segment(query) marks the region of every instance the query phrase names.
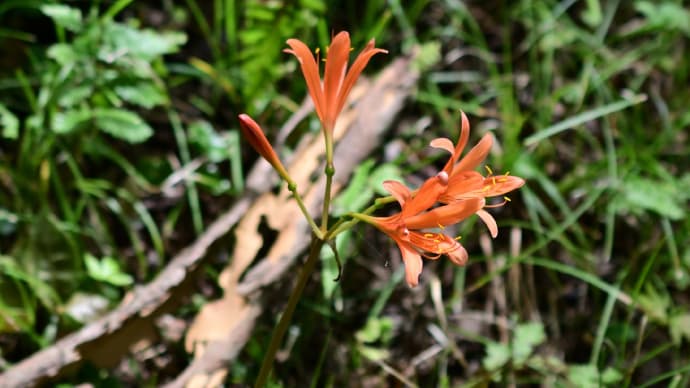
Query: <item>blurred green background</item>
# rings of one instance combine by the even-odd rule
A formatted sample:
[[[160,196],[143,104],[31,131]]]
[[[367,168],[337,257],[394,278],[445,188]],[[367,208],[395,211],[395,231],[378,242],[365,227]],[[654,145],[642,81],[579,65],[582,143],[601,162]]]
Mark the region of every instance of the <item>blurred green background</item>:
[[[363,2],[303,0],[68,1],[4,0],[0,8],[0,372],[119,304],[126,292],[150,280],[244,191],[244,176],[257,156],[242,149],[235,116],[246,111],[268,128],[278,128],[299,106],[307,92],[294,58],[281,52],[288,38],[298,38],[312,47],[326,48],[333,33],[348,29],[356,53],[373,37],[389,54],[375,58],[364,74],[371,77],[396,58],[422,46],[424,70],[416,90],[377,153],[353,178],[354,192],[374,193],[373,171],[418,182],[443,161],[424,147],[436,136],[457,138],[460,108],[470,115],[473,142],[491,130],[498,143],[489,159],[492,168],[526,178],[527,182],[496,215],[502,232],[490,251],[479,243],[485,230],[473,221],[462,225],[463,242],[470,253],[470,265],[458,269],[446,260],[427,262],[419,288],[408,289],[391,242],[364,226],[355,229],[341,246],[345,272],[339,283],[331,282],[337,269],[326,261],[314,278],[292,324],[295,341],[288,359],[276,365],[273,386],[470,386],[540,384],[547,386],[690,386],[690,219],[687,214],[690,199],[689,86],[690,4],[679,0],[408,1],[378,0]],[[136,367],[99,370],[85,365],[64,384],[156,385],[179,375],[191,358],[178,343],[162,344],[168,363],[165,368],[131,359]],[[276,316],[265,314],[226,378],[229,385],[253,381]],[[209,264],[200,291],[176,316],[187,324],[201,305],[217,296],[216,277],[224,262]],[[386,143],[402,143],[398,158],[386,158]],[[345,196],[338,206],[356,206],[359,199]]]

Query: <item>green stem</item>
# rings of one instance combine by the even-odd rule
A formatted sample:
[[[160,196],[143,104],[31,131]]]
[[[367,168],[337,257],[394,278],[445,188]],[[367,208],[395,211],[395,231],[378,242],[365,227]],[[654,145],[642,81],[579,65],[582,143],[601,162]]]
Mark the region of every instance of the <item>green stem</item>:
[[[261,388],[265,386],[273,365],[276,353],[282,341],[290,322],[296,306],[299,301],[303,291],[310,276],[313,272],[320,256],[320,252],[325,242],[315,236],[312,239],[311,246],[307,260],[301,270],[296,284],[288,300],[287,305],[272,335],[269,347],[263,359],[260,371],[254,386],[256,388]]]
[[[333,176],[335,172],[335,168],[333,164],[333,142],[332,137],[327,130],[326,133],[326,148],[326,165],[324,170],[326,177],[322,215],[321,228],[322,235],[325,235],[328,229],[328,220],[331,197],[332,183]]]
[[[298,194],[296,183],[290,180],[287,181],[289,191],[291,192],[299,207],[306,219],[312,229],[312,231],[318,239],[323,239],[324,233],[318,226],[307,210],[303,200],[299,193]]]

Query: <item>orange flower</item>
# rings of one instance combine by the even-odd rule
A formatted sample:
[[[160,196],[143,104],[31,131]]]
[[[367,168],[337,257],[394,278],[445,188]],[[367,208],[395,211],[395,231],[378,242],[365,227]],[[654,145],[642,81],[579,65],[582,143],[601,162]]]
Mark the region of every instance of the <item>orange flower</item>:
[[[399,247],[405,266],[407,283],[412,287],[416,287],[423,265],[422,256],[431,259],[436,259],[443,254],[447,255],[454,264],[464,265],[468,258],[467,251],[457,240],[441,232],[424,232],[423,229],[438,228],[443,229],[447,226],[457,223],[480,210],[484,205],[484,198],[471,198],[431,209],[448,184],[448,174],[444,171],[427,180],[413,195],[407,187],[396,181],[384,181],[384,188],[394,196],[401,206],[401,211],[394,215],[386,217],[375,217],[357,214],[356,217],[375,226],[394,240]]]
[[[318,60],[318,55],[315,59],[308,47],[302,42],[296,39],[288,39],[287,44],[291,47],[283,51],[295,55],[298,59],[311,97],[314,103],[316,112],[324,128],[328,133],[332,132],[337,118],[345,103],[348,95],[355,82],[372,56],[378,53],[387,53],[386,50],[374,48],[375,42],[373,38],[354,61],[351,70],[347,71],[350,49],[351,51],[349,34],[344,31],[337,34],[328,48],[323,83],[321,81]]]
[[[473,170],[486,158],[494,141],[490,134],[486,134],[475,147],[470,150],[461,160],[457,162],[469,138],[469,122],[465,114],[461,112],[462,120],[460,137],[457,145],[453,145],[452,141],[446,138],[438,138],[431,141],[431,146],[447,150],[452,155],[442,170],[449,175],[449,181],[445,191],[438,196],[439,201],[448,204],[472,198],[485,198],[503,195],[524,185],[525,181],[521,178],[508,175],[494,176],[492,170],[487,167],[490,176],[485,177]],[[492,236],[496,237],[498,233],[496,221],[486,210],[480,209],[477,214],[487,226]],[[506,201],[497,205],[489,205],[485,207],[494,207],[503,205]]]
[[[270,143],[265,136],[264,133],[260,127],[251,117],[246,114],[241,114],[238,116],[240,123],[240,127],[244,136],[250,144],[264,159],[268,161],[284,180],[291,182],[288,174]]]

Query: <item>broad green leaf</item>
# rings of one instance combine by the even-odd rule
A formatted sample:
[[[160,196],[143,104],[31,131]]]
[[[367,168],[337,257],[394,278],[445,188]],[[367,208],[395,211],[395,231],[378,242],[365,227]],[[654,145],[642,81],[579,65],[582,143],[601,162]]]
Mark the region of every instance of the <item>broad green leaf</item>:
[[[379,318],[376,317],[368,319],[365,326],[356,333],[355,336],[358,341],[364,343],[371,343],[379,341],[386,343],[391,337],[393,327],[393,323],[391,319],[387,317],[383,317]]]
[[[601,387],[599,372],[595,365],[586,364],[588,365],[570,365],[568,373],[568,380],[574,387],[583,388],[597,388]]]
[[[390,353],[385,349],[374,347],[362,345],[357,348],[363,356],[371,360],[376,361],[384,360],[390,356]]]
[[[217,133],[211,124],[206,121],[198,120],[191,123],[188,128],[189,143],[199,148],[202,153],[212,162],[217,163],[229,158],[229,146],[227,138]]]
[[[483,367],[488,371],[493,371],[501,368],[510,360],[511,354],[510,350],[508,346],[503,344],[494,342],[491,342],[486,345],[486,356],[483,358],[482,363]]]
[[[404,181],[404,180],[401,174],[399,166],[391,163],[384,163],[373,170],[369,178],[370,185],[377,194],[386,196],[390,195],[383,187],[383,182],[387,180],[391,180]]]
[[[69,110],[62,112],[57,112],[53,115],[51,128],[55,133],[62,134],[67,134],[73,132],[87,123],[92,117],[92,112],[86,109],[80,109],[76,110]]]
[[[336,216],[342,215],[350,211],[357,211],[363,209],[373,196],[373,192],[368,183],[371,172],[374,165],[374,161],[370,159],[361,163],[355,170],[353,175],[344,191],[337,197],[333,203],[333,214]]]
[[[118,109],[99,108],[93,110],[93,116],[97,128],[117,138],[133,143],[139,143],[145,141],[154,133],[151,127],[142,120],[140,116],[132,112]]]
[[[627,210],[637,214],[641,213],[641,211],[651,211],[668,218],[672,220],[678,220],[684,218],[685,214],[685,206],[683,205],[688,198],[688,194],[679,190],[678,186],[671,182],[667,182],[638,177],[632,177],[624,182],[622,189],[622,196],[617,206],[620,210]]]
[[[0,129],[2,132],[2,137],[10,139],[17,139],[19,132],[19,121],[17,117],[3,105],[0,103]]]
[[[93,93],[93,84],[84,84],[82,85],[77,85],[66,90],[58,99],[58,105],[64,108],[71,108],[79,105],[89,98]]]
[[[177,52],[182,44],[186,43],[186,34],[178,32],[158,32],[151,30],[141,30],[123,24],[111,23],[108,26],[104,35],[104,44],[101,48],[98,54],[98,58],[109,63],[113,62],[124,55],[136,57],[147,61],[151,61],[163,55]]]
[[[525,363],[527,359],[532,353],[535,347],[545,341],[546,337],[542,323],[534,322],[523,324],[518,325],[515,330],[512,342],[514,362],[520,365]]]
[[[133,280],[131,276],[121,271],[119,264],[113,257],[105,257],[100,260],[90,254],[86,254],[84,257],[84,262],[89,276],[98,281],[109,283],[116,286],[124,286],[132,284]]]
[[[71,65],[79,60],[79,55],[74,49],[72,45],[64,43],[59,43],[51,45],[46,53],[48,57],[54,60],[59,64],[63,66]]]
[[[48,4],[41,6],[41,12],[50,17],[60,27],[76,32],[80,31],[82,27],[82,14],[80,9],[70,7],[66,5],[56,4]]]
[[[149,109],[159,105],[165,104],[168,100],[166,95],[161,88],[151,82],[147,81],[129,85],[119,85],[114,87],[114,90],[117,95],[125,101]]]
[[[665,1],[660,4],[656,2],[646,1],[639,1],[634,3],[636,10],[645,16],[648,26],[651,28],[669,31],[679,30],[687,35],[685,36],[690,36],[690,11],[681,5],[669,1]]]

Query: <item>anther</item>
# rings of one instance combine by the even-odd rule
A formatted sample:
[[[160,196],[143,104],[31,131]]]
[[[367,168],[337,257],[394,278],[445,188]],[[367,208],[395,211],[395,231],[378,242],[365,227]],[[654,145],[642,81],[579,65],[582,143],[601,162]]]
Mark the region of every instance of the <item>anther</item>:
[[[485,165],[485,168],[489,174],[489,175],[493,175],[493,172],[489,165]]]

